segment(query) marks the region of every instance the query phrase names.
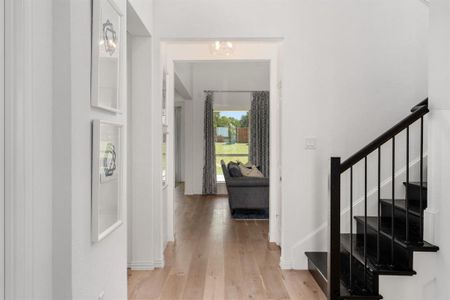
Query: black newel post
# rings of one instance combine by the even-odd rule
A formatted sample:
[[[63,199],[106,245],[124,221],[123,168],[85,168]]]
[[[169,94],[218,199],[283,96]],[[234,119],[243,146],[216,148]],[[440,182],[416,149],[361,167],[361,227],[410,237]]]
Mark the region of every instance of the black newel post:
[[[330,192],[331,199],[330,212],[330,248],[328,254],[328,292],[327,296],[328,300],[338,300],[340,297],[340,199],[341,177],[341,159],[334,156],[331,160]]]

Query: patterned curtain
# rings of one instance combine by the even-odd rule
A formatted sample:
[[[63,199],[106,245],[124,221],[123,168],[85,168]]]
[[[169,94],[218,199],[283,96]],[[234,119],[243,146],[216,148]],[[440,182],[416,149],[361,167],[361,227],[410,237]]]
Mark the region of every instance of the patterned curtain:
[[[204,129],[205,151],[203,174],[203,194],[216,194],[217,192],[216,170],[215,151],[215,140],[213,109],[213,94],[209,91],[206,96],[204,118]]]
[[[270,104],[269,102],[270,96],[269,92],[266,91],[262,92],[254,92],[251,104],[250,116],[249,120],[250,124],[250,161],[255,165],[261,168],[261,172],[267,177],[269,176],[269,168],[270,150],[269,146],[270,118]]]

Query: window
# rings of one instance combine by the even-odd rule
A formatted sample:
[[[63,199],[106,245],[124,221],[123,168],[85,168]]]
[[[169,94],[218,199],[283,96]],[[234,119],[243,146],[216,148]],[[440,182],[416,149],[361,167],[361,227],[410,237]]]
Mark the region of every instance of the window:
[[[221,165],[221,160],[224,160],[226,164],[231,161],[239,161],[245,163],[247,163],[249,159],[249,140],[248,111],[214,111],[215,142],[216,160],[216,172],[218,181],[224,181],[223,173]]]

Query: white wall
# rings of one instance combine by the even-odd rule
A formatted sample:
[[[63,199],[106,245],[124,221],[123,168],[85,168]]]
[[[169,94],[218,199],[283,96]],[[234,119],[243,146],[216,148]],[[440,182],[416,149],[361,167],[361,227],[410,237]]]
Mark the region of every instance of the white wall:
[[[185,167],[186,173],[185,194],[202,194],[202,184],[204,157],[204,135],[203,120],[205,95],[204,90],[270,90],[270,67],[268,62],[198,62],[192,64],[193,68],[193,101],[185,101],[186,109],[186,132],[190,135],[186,140],[186,154]],[[218,93],[214,95],[214,108],[220,110],[250,110],[251,93]]]
[[[439,253],[416,253],[414,257],[414,268],[419,274],[411,278],[400,278],[396,277],[384,278],[380,281],[380,285],[384,292],[383,296],[388,300],[399,299],[421,300],[426,299],[440,300],[449,299],[446,290],[450,283],[450,239],[448,233],[450,213],[450,207],[448,199],[448,184],[450,180],[450,160],[448,154],[450,150],[450,37],[450,2],[443,0],[431,1],[430,12],[429,63],[429,90],[431,111],[429,128],[428,179],[428,206],[425,217],[425,230],[433,229],[426,236],[427,240],[434,243],[440,247]],[[429,214],[437,215],[434,225],[430,220]]]
[[[129,165],[131,178],[129,188],[132,195],[128,199],[131,208],[129,224],[131,228],[128,240],[130,250],[128,264],[133,269],[154,269],[155,251],[154,246],[157,242],[153,233],[154,225],[154,215],[159,214],[154,208],[155,195],[152,183],[153,169],[152,152],[155,147],[151,138],[152,124],[152,107],[151,94],[153,89],[151,79],[152,55],[152,41],[150,37],[130,36],[130,48],[131,64],[130,69],[132,78],[128,86],[132,96],[128,99],[131,105],[131,114],[128,123],[131,131],[129,144],[131,149]]]
[[[97,299],[101,293],[105,293],[105,298],[119,298],[123,299],[127,297],[126,274],[127,263],[126,230],[126,225],[120,227],[99,243],[92,244],[91,239],[91,224],[90,220],[91,200],[91,119],[99,119],[120,122],[126,126],[127,119],[126,84],[125,72],[120,80],[123,114],[115,115],[90,107],[90,50],[91,36],[90,32],[91,6],[91,0],[82,0],[71,3],[71,101],[71,108],[72,126],[71,130],[72,156],[72,179],[71,183],[72,191],[72,295],[73,299]],[[126,31],[122,31],[121,45],[124,49],[120,62],[122,69],[126,70]],[[123,15],[122,26],[126,29],[126,0],[115,1]],[[124,220],[126,224],[126,207],[125,200],[122,204]]]
[[[436,254],[436,263],[434,267],[435,278],[432,283],[432,289],[434,293],[434,299],[443,300],[448,298],[448,293],[445,292],[450,284],[450,240],[448,232],[450,225],[450,204],[448,196],[448,188],[450,180],[450,160],[449,156],[450,150],[450,83],[450,2],[443,0],[431,1],[430,24],[430,42],[429,75],[431,110],[430,138],[429,165],[429,187],[428,196],[430,208],[438,212],[438,221],[436,225],[436,244],[440,247],[440,251]]]
[[[193,77],[193,71],[192,64],[188,63],[178,63],[180,64],[176,64],[175,72],[182,84],[184,89],[188,92],[188,94],[192,96],[192,91],[193,85],[192,81]],[[175,88],[177,88],[176,82],[175,84]]]
[[[4,66],[1,70],[5,73],[5,98],[5,123],[5,164],[1,171],[5,173],[5,244],[5,294],[0,297],[7,299],[52,299],[52,192],[52,83],[52,1],[44,0],[37,6],[29,1],[14,1],[4,1],[5,55]]]
[[[427,40],[428,8],[419,1],[402,0],[394,2],[386,0],[371,0],[363,2],[351,0],[335,1],[286,0],[276,1],[186,1],[166,0],[156,2],[156,22],[161,37],[167,39],[216,38],[283,38],[282,65],[280,72],[283,79],[282,88],[282,186],[282,265],[286,268],[306,268],[306,260],[303,253],[315,244],[323,246],[324,240],[312,234],[327,220],[329,159],[331,155],[346,157],[380,134],[408,113],[409,109],[427,96]],[[304,150],[304,139],[311,136],[317,138],[317,151]],[[292,163],[299,167],[291,169]]]
[[[128,2],[138,15],[140,19],[146,28],[148,32],[152,32],[154,31],[153,12],[154,0],[128,0]]]
[[[53,12],[53,98],[58,100],[53,100],[53,200],[53,234],[52,238],[53,250],[53,298],[58,299],[70,299],[72,292],[72,179],[72,123],[71,72],[66,71],[71,69],[71,0],[54,1]]]
[[[54,288],[55,299],[97,299],[102,292],[106,299],[127,299],[127,213],[125,179],[123,193],[123,212],[124,224],[99,243],[92,244],[91,238],[91,119],[99,119],[124,123],[124,132],[127,132],[127,98],[126,71],[120,80],[123,114],[113,114],[91,107],[90,103],[91,19],[91,0],[81,0],[79,1],[57,1],[53,7],[55,19],[53,26],[60,35],[54,45],[57,53],[65,53],[55,57],[58,63],[54,65],[55,79],[54,134],[53,149],[57,154],[54,159],[55,173],[62,178],[55,178],[54,185],[58,184],[57,193],[63,198],[54,200],[54,236],[63,240],[54,240],[54,256],[60,259],[53,262],[59,264],[54,267],[54,283],[61,286]],[[135,0],[130,2],[136,13],[142,18],[142,22],[150,27],[152,23],[152,1],[141,1]],[[126,70],[127,55],[126,50],[126,30],[127,0],[115,0],[123,15],[121,46],[123,50],[121,60],[121,69]],[[126,152],[124,152],[124,163],[126,167]],[[50,297],[41,297],[42,300]],[[58,273],[57,267],[61,267]]]

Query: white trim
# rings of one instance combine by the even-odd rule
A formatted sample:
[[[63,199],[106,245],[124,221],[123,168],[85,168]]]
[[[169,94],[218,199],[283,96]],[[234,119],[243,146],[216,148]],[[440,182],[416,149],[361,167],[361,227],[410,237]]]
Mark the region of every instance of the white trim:
[[[153,261],[140,261],[132,262],[128,263],[128,268],[130,268],[132,270],[137,270],[142,271],[149,270],[153,270],[157,268],[163,268],[165,263],[163,259],[159,259],[152,262]]]
[[[159,145],[160,137],[155,134],[155,128],[161,124],[161,114],[154,118],[155,106],[160,105],[160,101],[153,101],[155,91],[160,89],[155,86],[153,65],[154,55],[153,36],[133,7],[133,4],[127,1],[127,23],[132,26],[127,27],[129,36],[128,49],[131,62],[129,69],[131,76],[128,86],[131,96],[129,100],[131,108],[129,115],[128,126],[130,126],[130,161],[131,181],[129,187],[131,191],[129,219],[130,233],[127,238],[129,245],[128,266],[137,270],[145,270],[159,267],[162,261],[161,222],[162,214],[157,199],[162,192],[161,175],[161,169],[155,162],[156,149],[153,145]],[[158,142],[154,143],[156,138]]]
[[[157,259],[154,261],[154,267],[157,268],[163,268],[165,265],[165,261],[164,256],[163,258]]]
[[[270,63],[270,111],[271,117],[270,134],[271,138],[270,145],[270,167],[271,171],[270,180],[270,210],[269,231],[269,241],[280,245],[281,241],[280,235],[282,223],[280,222],[281,214],[281,190],[280,175],[281,171],[280,164],[281,137],[280,136],[281,129],[280,115],[280,95],[278,86],[279,78],[279,63],[280,40],[268,41],[244,40],[240,40],[235,43],[245,43],[245,50],[243,46],[231,56],[227,57],[219,57],[211,55],[208,44],[213,40],[195,40],[191,41],[169,41],[161,44],[161,51],[163,52],[160,70],[160,76],[162,75],[165,68],[170,76],[167,83],[168,89],[168,96],[167,107],[174,107],[174,61],[181,61],[266,61]],[[173,137],[169,138],[167,154],[168,160],[168,180],[169,185],[167,203],[167,233],[169,241],[174,241],[174,194],[175,182],[173,156]],[[169,127],[174,128],[172,113],[168,115]],[[183,48],[185,51],[178,51]]]
[[[437,238],[436,233],[437,233],[439,229],[437,227],[438,225],[439,211],[436,210],[431,208],[432,209],[428,208],[424,211],[424,239],[428,242],[433,244],[437,244]]]
[[[292,267],[292,263],[288,260],[287,260],[282,256],[281,258],[280,256],[280,261],[279,265],[282,270],[288,270],[293,269]]]
[[[5,75],[4,61],[5,55],[4,51],[5,43],[4,37],[5,13],[4,9],[5,7],[5,0],[0,0],[0,71],[0,141],[0,299],[4,299],[5,295],[4,283],[5,283],[5,242],[4,238],[5,228],[5,218],[4,204],[5,196],[5,178],[4,149],[5,151],[4,134],[5,116],[4,112],[5,104],[5,91],[4,87],[5,79],[4,75]]]
[[[11,175],[6,178],[5,187],[5,242],[7,246],[5,250],[5,299],[33,299],[33,190],[33,178],[31,170],[34,147],[33,130],[33,61],[32,57],[33,47],[33,0],[5,0],[5,42],[6,46],[5,51],[5,92],[5,145],[5,172]]]
[[[128,263],[128,268],[130,268],[132,270],[146,271],[147,270],[153,270],[155,269],[155,265],[153,262],[149,261],[138,261],[136,262],[132,262]]]

